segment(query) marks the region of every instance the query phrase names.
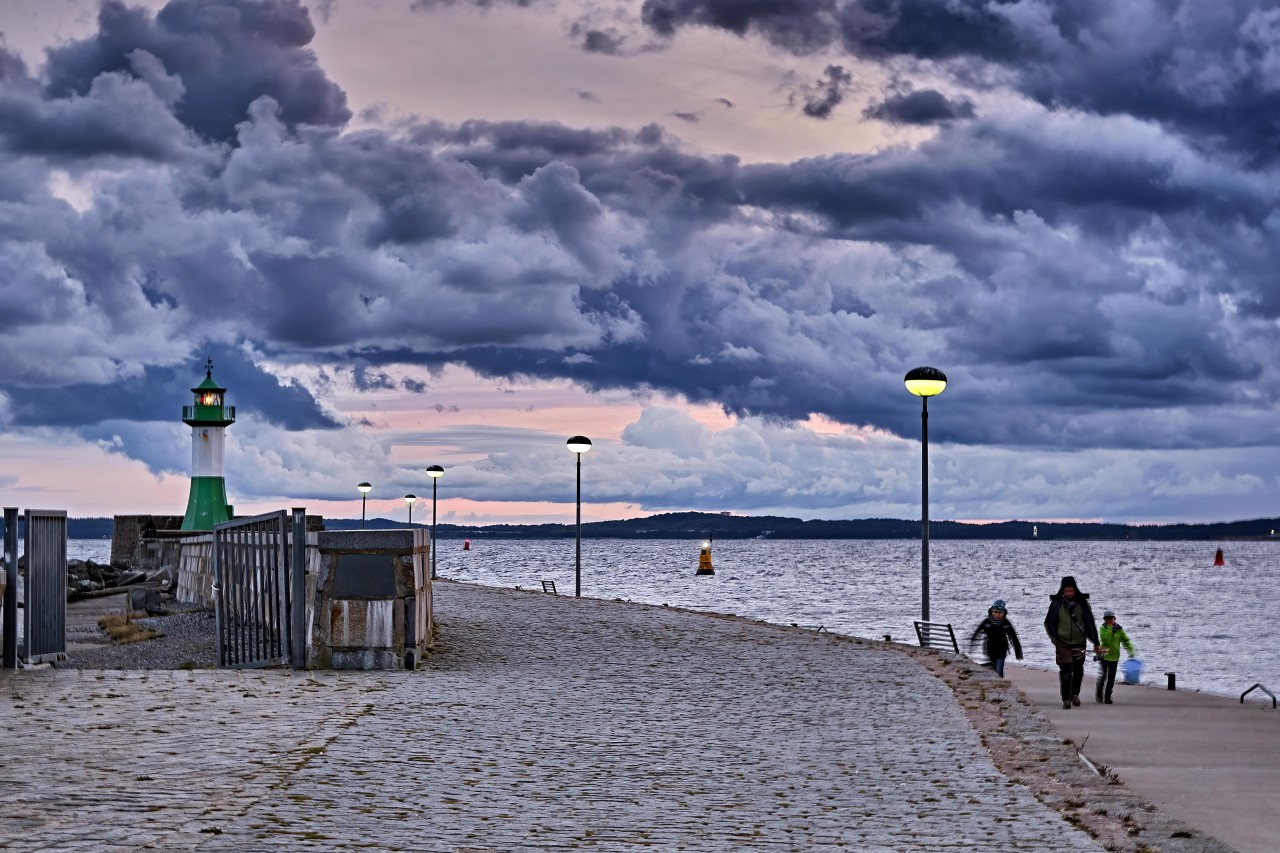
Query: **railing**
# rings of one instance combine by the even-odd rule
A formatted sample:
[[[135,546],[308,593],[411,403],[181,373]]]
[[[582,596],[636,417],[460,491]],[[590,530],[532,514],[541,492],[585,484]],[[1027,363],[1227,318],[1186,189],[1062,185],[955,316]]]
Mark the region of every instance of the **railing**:
[[[213,419],[229,422],[235,421],[235,406],[182,406],[182,420],[193,420],[198,418],[205,420],[215,413],[220,413],[221,417]]]
[[[1277,698],[1272,692],[1259,683],[1256,683],[1240,695],[1240,703],[1243,704],[1246,696],[1251,692],[1255,690],[1259,690],[1271,698],[1273,707],[1273,709],[1277,709]]]

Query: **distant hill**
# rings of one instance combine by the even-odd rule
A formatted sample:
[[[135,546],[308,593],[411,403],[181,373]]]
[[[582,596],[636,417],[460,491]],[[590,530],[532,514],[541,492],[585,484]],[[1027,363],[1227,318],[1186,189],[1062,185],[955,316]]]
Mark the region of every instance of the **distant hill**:
[[[903,519],[811,520],[777,516],[742,516],[684,511],[628,520],[583,523],[583,538],[701,538],[709,535],[721,539],[771,538],[778,539],[912,539],[921,537],[920,521]],[[1215,523],[1158,525],[1134,525],[1099,523],[1053,523],[1016,520],[989,524],[975,524],[950,521],[930,521],[930,539],[1032,539],[1034,527],[1037,539],[1073,540],[1219,540],[1272,538],[1270,531],[1280,529],[1280,518]],[[574,524],[501,525],[469,526],[437,524],[438,538],[563,538],[576,536]],[[325,519],[326,529],[360,529],[359,520]],[[368,528],[405,528],[407,523],[378,518],[367,521]]]
[[[108,517],[90,517],[86,518],[68,518],[68,537],[76,539],[110,539],[113,534],[113,519]]]
[[[919,539],[920,521],[905,519],[805,520],[779,516],[743,516],[696,512],[679,512],[626,520],[583,523],[583,538],[695,539],[710,536],[720,539],[770,538],[775,539]],[[1053,523],[1016,520],[989,524],[930,521],[930,539],[1031,539],[1034,526],[1038,539],[1079,540],[1218,540],[1274,538],[1271,531],[1280,529],[1280,518],[1194,524],[1136,525],[1101,523]],[[438,524],[438,538],[563,538],[576,536],[574,524],[500,525],[472,526]],[[112,518],[68,518],[68,537],[78,539],[100,539],[112,537]],[[360,529],[360,520],[325,518],[325,525],[328,530]],[[405,528],[406,522],[378,518],[367,520],[368,529]]]

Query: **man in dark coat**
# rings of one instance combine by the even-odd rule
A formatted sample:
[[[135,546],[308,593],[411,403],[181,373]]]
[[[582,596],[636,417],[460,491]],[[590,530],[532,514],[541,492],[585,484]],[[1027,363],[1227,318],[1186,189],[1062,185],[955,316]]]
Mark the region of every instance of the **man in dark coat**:
[[[1050,597],[1050,602],[1044,623],[1045,629],[1055,648],[1055,659],[1059,668],[1060,690],[1064,710],[1080,704],[1079,694],[1084,674],[1086,644],[1092,643],[1095,655],[1099,653],[1099,638],[1094,618],[1086,594],[1079,592],[1074,577],[1066,576],[1061,579],[1059,591]]]

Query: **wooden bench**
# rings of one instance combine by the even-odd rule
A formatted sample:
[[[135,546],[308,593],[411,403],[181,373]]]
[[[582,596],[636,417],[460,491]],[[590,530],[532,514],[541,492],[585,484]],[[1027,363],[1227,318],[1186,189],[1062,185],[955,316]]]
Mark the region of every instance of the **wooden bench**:
[[[922,621],[915,621],[914,625],[921,648],[949,649],[958,654],[959,650],[957,641],[951,624]]]
[[[548,580],[542,580],[541,582],[543,593],[558,594],[556,588],[554,581]]]

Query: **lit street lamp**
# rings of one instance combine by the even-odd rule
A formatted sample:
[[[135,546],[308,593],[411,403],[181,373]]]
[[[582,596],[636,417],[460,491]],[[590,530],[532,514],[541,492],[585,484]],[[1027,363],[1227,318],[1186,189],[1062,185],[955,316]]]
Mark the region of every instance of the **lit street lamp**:
[[[567,440],[567,448],[574,453],[577,459],[576,538],[575,579],[575,596],[580,598],[581,592],[581,467],[582,455],[591,449],[592,445],[591,441],[583,436],[573,436]]]
[[[408,513],[409,511],[408,522],[411,527],[412,525],[412,517],[413,505],[417,499],[416,495],[412,494],[407,494],[404,499],[408,505]]]
[[[365,529],[366,517],[366,508],[367,494],[372,488],[371,484],[367,482],[362,482],[357,485],[357,488],[360,492],[362,496],[362,529]]]
[[[432,465],[426,468],[426,473],[432,478],[433,484],[432,507],[431,544],[431,579],[436,578],[436,519],[437,497],[437,486],[439,478],[443,476],[445,472],[442,466]]]
[[[938,369],[926,366],[913,369],[907,373],[904,380],[907,390],[922,399],[922,526],[921,530],[922,542],[922,620],[929,621],[929,580],[928,463],[928,423],[927,398],[941,394],[947,384],[946,376]]]

